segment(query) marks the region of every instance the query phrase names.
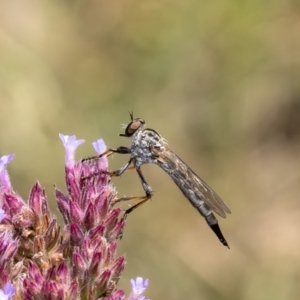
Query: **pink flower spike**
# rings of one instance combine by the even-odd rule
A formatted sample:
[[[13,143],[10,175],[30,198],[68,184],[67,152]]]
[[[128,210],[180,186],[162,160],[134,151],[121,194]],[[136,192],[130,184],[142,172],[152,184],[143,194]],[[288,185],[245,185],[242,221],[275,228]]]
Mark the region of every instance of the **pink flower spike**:
[[[78,140],[76,140],[76,136],[74,135],[70,136],[61,134],[59,134],[59,136],[61,140],[62,141],[66,151],[65,158],[65,163],[68,168],[73,168],[75,164],[75,154],[76,148],[80,145],[86,141],[82,139]]]
[[[106,149],[107,148],[105,144],[103,139],[99,139],[91,144],[93,145],[93,146],[98,155],[102,154]]]
[[[128,300],[142,300],[146,298],[142,295],[145,291],[148,286],[148,279],[143,280],[143,278],[141,277],[137,277],[136,280],[132,279],[130,281],[132,285],[132,291],[129,297],[128,296]]]
[[[0,183],[5,191],[9,191],[12,190],[12,189],[9,176],[8,177],[8,173],[6,169],[8,163],[9,163],[13,160],[14,156],[14,154],[9,154],[11,155],[6,155],[1,157],[0,160]]]

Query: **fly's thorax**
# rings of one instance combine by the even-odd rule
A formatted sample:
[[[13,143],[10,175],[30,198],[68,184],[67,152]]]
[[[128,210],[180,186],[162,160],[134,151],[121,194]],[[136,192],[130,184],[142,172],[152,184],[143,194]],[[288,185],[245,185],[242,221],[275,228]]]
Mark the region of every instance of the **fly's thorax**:
[[[143,131],[139,131],[134,135],[133,140],[132,146],[143,148],[154,148],[158,151],[164,151],[165,149],[165,144],[164,140],[157,132],[152,129],[144,129]]]
[[[141,133],[141,140],[149,146],[154,148],[158,150],[159,151],[164,151],[165,147],[165,143],[163,138],[155,131],[152,129],[144,129]]]
[[[151,129],[144,129],[143,131],[139,131],[134,135],[132,144],[131,149],[132,156],[135,160],[137,165],[139,166],[143,164],[152,163],[157,164],[156,153],[161,152],[165,150],[164,142],[160,135]]]

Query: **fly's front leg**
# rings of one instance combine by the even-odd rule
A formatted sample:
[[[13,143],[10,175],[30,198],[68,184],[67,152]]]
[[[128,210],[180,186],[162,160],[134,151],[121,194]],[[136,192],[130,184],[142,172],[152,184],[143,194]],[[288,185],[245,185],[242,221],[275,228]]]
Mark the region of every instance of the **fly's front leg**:
[[[101,154],[99,155],[88,157],[81,160],[81,162],[89,161],[98,159],[106,155],[109,156],[115,153],[122,154],[129,154],[131,153],[131,149],[127,147],[121,146],[117,148],[112,148],[107,150]]]
[[[98,159],[106,155],[109,156],[115,153],[122,154],[129,154],[131,153],[131,149],[130,148],[121,146],[121,147],[116,148],[112,148],[107,150],[101,154],[100,155],[88,157],[81,160],[82,163],[86,161],[90,161]],[[127,170],[132,160],[129,160],[121,169],[116,171],[110,172],[100,171],[102,172],[96,172],[88,176],[82,178],[81,180],[84,181],[98,175],[103,174],[107,174],[111,176],[119,176]]]

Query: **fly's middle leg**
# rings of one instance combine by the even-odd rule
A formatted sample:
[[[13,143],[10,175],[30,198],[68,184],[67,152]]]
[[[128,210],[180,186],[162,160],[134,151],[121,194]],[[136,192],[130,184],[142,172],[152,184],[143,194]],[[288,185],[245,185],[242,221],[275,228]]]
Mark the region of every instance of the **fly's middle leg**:
[[[136,209],[140,206],[148,201],[152,197],[153,193],[152,189],[149,184],[145,180],[140,168],[141,167],[135,167],[138,174],[142,183],[143,188],[145,192],[145,194],[144,196],[126,197],[119,198],[113,201],[113,205],[119,202],[126,201],[132,201],[130,200],[140,201],[124,211],[124,214],[122,218],[124,220],[127,218],[128,214],[135,210]],[[120,240],[123,236],[123,230],[120,234]]]
[[[131,212],[139,206],[144,203],[152,197],[153,193],[151,186],[147,183],[141,171],[140,167],[135,167],[136,170],[139,176],[142,183],[143,188],[145,192],[145,194],[144,196],[140,196],[124,197],[114,200],[114,204],[118,203],[118,202],[135,200],[136,201],[140,201],[138,203],[126,210],[125,209],[124,218],[123,216],[124,220],[130,212]],[[119,175],[114,175],[117,176]]]
[[[148,200],[152,198],[153,192],[151,187],[146,181],[141,171],[140,167],[135,167],[138,174],[142,183],[143,188],[145,192],[145,195],[143,196],[124,197],[114,200],[113,204],[124,201],[130,201],[132,200],[139,201],[138,203],[132,206],[124,211],[123,219],[125,220],[127,217],[129,213],[130,213],[137,208],[148,201]]]

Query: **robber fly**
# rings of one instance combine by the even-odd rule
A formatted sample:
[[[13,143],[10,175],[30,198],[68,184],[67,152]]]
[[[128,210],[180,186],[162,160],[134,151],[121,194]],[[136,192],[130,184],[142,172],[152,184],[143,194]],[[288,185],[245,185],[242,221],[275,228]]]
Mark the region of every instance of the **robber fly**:
[[[141,171],[141,165],[151,163],[155,164],[162,168],[173,180],[183,194],[204,218],[224,246],[229,246],[220,229],[216,218],[213,212],[224,218],[231,213],[228,207],[216,193],[201,179],[174,153],[167,147],[165,139],[160,136],[155,130],[147,128],[143,129],[145,122],[142,118],[133,118],[133,114],[130,112],[131,121],[125,129],[125,133],[119,135],[125,137],[132,137],[132,143],[130,147],[121,147],[109,149],[96,157],[108,156],[114,153],[125,154],[130,154],[129,161],[124,164],[120,169],[112,172],[107,172],[111,176],[121,176],[132,164],[138,174],[145,192],[145,196],[139,197],[126,197],[117,199],[114,203],[130,200],[139,200],[139,202],[125,211],[124,218],[131,212],[138,207],[149,200],[153,194],[152,189],[145,179]]]

